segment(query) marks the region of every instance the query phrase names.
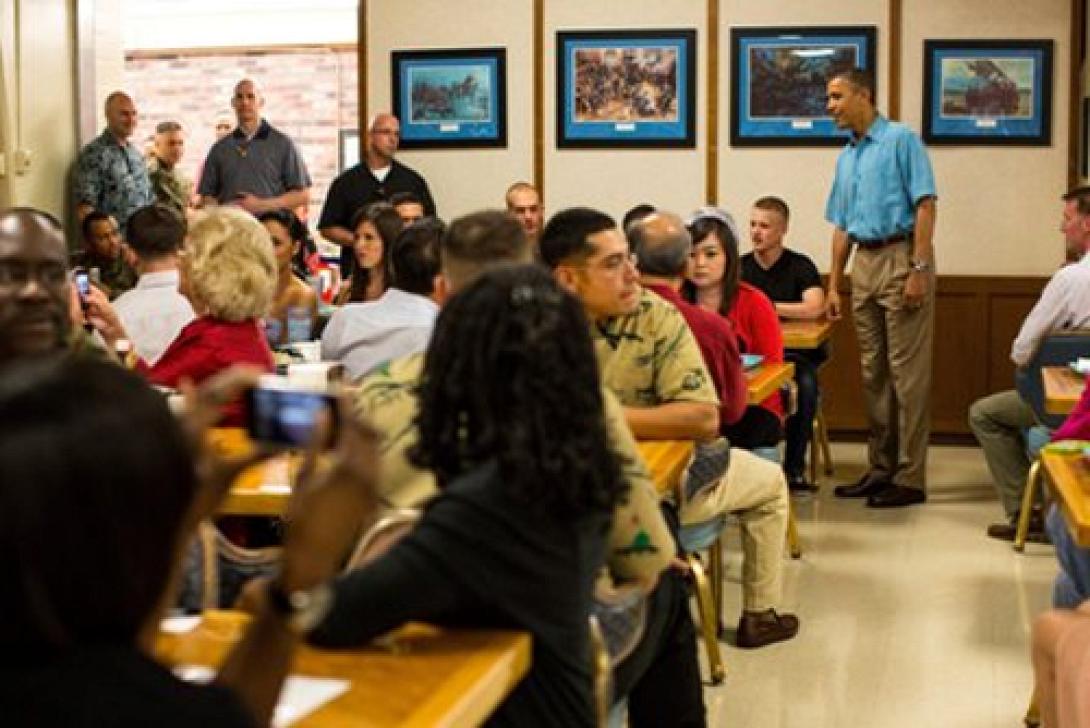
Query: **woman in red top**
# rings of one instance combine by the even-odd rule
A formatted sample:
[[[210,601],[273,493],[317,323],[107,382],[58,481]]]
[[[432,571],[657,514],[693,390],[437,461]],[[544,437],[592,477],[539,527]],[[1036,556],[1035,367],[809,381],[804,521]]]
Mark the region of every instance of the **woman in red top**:
[[[174,388],[185,378],[197,384],[233,364],[249,364],[267,372],[275,371],[274,359],[266,341],[261,319],[269,310],[276,285],[277,266],[268,232],[249,214],[230,207],[220,207],[198,216],[190,227],[180,259],[180,292],[188,298],[199,317],[184,327],[153,367],[139,361],[138,366],[153,384]],[[240,426],[244,424],[241,403],[237,401],[225,406],[223,426]]]
[[[782,332],[773,304],[762,291],[740,280],[740,261],[736,229],[733,219],[725,212],[716,208],[707,207],[699,210],[689,222],[689,229],[693,242],[693,248],[686,290],[687,297],[704,308],[715,311],[728,318],[734,326],[742,352],[762,355],[767,362],[782,362],[784,358]],[[780,393],[776,392],[758,405],[749,406],[740,421],[721,429],[732,444],[744,448],[773,447],[782,439],[784,410]]]

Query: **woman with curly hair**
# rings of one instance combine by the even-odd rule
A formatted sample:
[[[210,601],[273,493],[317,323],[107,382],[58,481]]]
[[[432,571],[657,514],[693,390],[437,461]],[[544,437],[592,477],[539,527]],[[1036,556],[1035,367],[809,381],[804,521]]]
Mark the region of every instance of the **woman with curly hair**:
[[[441,312],[426,358],[417,419],[418,443],[411,455],[416,464],[434,470],[441,492],[429,503],[418,526],[381,558],[339,579],[332,611],[309,637],[324,646],[355,646],[408,620],[523,629],[534,635],[531,671],[487,723],[493,726],[595,726],[588,622],[595,576],[604,562],[611,511],[626,489],[607,439],[597,366],[581,304],[558,288],[547,272],[533,265],[495,268],[450,300]]]
[[[354,243],[355,263],[350,277],[344,284],[335,302],[339,305],[352,302],[372,301],[379,298],[389,286],[389,265],[387,261],[392,246],[403,226],[401,218],[393,206],[386,202],[377,202],[364,206],[353,216],[352,225],[356,238]]]

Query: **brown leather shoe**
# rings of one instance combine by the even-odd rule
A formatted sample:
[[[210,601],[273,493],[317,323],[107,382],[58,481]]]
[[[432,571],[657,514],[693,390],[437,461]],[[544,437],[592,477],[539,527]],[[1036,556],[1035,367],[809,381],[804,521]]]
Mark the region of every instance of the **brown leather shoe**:
[[[736,634],[736,643],[739,648],[752,649],[759,648],[773,643],[791,639],[797,634],[799,627],[799,620],[794,614],[777,614],[775,610],[770,609],[763,612],[744,612],[739,621]]]
[[[873,495],[891,486],[891,483],[884,477],[872,471],[863,475],[856,483],[836,486],[833,493],[838,497],[845,498],[859,498]]]
[[[868,497],[867,506],[871,508],[892,508],[925,503],[927,498],[925,492],[921,489],[898,485],[893,485]]]

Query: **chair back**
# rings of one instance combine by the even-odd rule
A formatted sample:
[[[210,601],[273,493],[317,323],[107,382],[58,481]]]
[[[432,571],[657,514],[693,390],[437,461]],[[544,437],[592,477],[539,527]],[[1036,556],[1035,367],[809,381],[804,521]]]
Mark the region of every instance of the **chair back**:
[[[600,728],[606,728],[612,700],[612,677],[609,653],[597,618],[592,614],[589,618],[589,625],[590,642],[592,650],[593,687],[596,721],[596,725]]]
[[[420,511],[413,509],[399,509],[388,513],[382,517],[370,528],[361,537],[345,567],[346,572],[371,562],[389,550],[394,544],[411,531],[421,517]]]
[[[1064,421],[1065,416],[1050,414],[1045,411],[1045,400],[1041,369],[1045,366],[1060,366],[1065,365],[1081,356],[1090,356],[1090,329],[1058,331],[1051,332],[1044,337],[1039,348],[1027,366],[1018,370],[1015,376],[1016,390],[1024,401],[1030,406],[1039,422],[1052,430],[1056,428]]]

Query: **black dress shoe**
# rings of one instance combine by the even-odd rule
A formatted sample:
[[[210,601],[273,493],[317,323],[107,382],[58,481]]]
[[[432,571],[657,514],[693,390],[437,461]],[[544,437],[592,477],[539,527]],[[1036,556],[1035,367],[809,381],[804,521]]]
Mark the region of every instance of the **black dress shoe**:
[[[872,472],[868,472],[855,483],[836,486],[833,493],[838,497],[845,498],[858,498],[871,496],[892,486],[891,483],[884,477]]]
[[[815,493],[819,489],[817,485],[809,483],[803,476],[788,477],[788,485],[789,491],[793,494],[810,494]]]
[[[873,508],[890,508],[907,506],[926,502],[926,494],[923,490],[899,485],[893,485],[884,490],[868,497],[867,506]]]

